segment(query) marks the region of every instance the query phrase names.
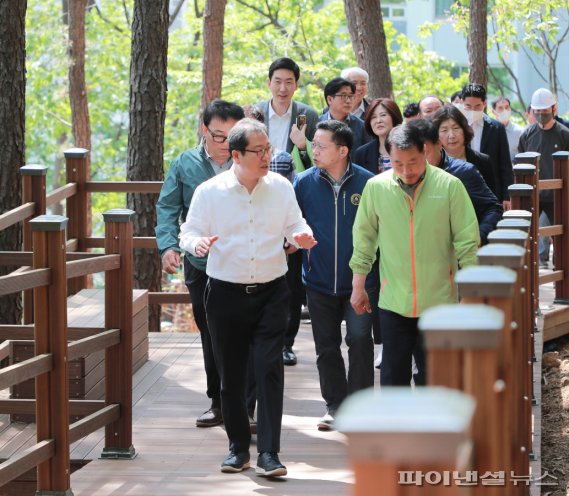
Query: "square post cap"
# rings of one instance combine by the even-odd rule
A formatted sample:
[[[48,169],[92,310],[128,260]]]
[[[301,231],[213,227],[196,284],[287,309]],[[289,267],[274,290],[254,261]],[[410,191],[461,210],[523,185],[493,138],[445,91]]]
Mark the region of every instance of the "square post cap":
[[[510,297],[513,295],[514,285],[516,281],[516,273],[510,269],[503,267],[477,265],[465,268],[459,271],[456,275],[455,279],[462,297],[478,297],[482,298],[499,297]]]
[[[496,349],[500,342],[500,334],[504,325],[504,312],[494,307],[483,304],[450,304],[436,306],[425,311],[419,319],[418,326],[423,335],[426,350],[455,349]]]
[[[389,387],[376,391],[369,389],[359,391],[349,396],[343,403],[338,412],[335,422],[335,428],[348,436],[348,454],[352,460],[375,460],[404,462],[405,464],[426,462],[449,461],[454,465],[454,461],[468,443],[468,431],[476,404],[472,397],[459,391],[440,387],[418,387],[414,389],[399,387]]]
[[[477,253],[478,260],[481,265],[492,265],[503,266],[512,269],[523,268],[526,254],[526,248],[505,242],[503,243],[494,243],[486,245],[480,248]]]
[[[532,213],[530,211],[524,210],[519,210],[513,209],[515,210],[509,210],[503,213],[503,218],[506,219],[512,218],[519,219],[523,219],[527,220],[531,222],[532,217]]]
[[[90,151],[86,149],[82,148],[71,148],[64,151],[64,155],[66,159],[79,159],[84,158],[89,155]]]
[[[519,230],[524,232],[529,233],[529,231],[531,226],[531,222],[529,220],[516,218],[504,218],[498,222],[496,226],[498,230],[505,229],[512,229]]]
[[[489,232],[487,239],[489,244],[496,243],[509,243],[514,244],[518,246],[525,247],[529,237],[529,233],[516,229],[500,229],[492,231],[490,234]]]
[[[552,154],[552,157],[555,161],[555,159],[561,159],[561,160],[565,159],[569,159],[569,152],[567,151],[559,151]]]
[[[106,211],[102,214],[105,223],[114,222],[131,222],[131,221],[135,214],[135,212],[129,209],[111,209]]]
[[[20,172],[22,175],[35,176],[43,176],[47,175],[47,166],[38,164],[28,164],[20,167]]]
[[[531,164],[535,165],[537,160],[541,155],[540,153],[536,152],[522,152],[524,153],[519,153],[515,155],[515,160],[516,164],[524,163]]]
[[[510,196],[527,197],[533,196],[534,186],[527,184],[514,184],[509,186],[508,185],[508,189]]]
[[[517,176],[531,175],[535,175],[536,173],[536,167],[535,165],[527,164],[521,164],[521,163],[513,166],[514,175]]]
[[[65,230],[68,222],[68,218],[64,216],[56,215],[41,215],[31,220],[30,220],[29,224],[32,232],[38,231],[47,232],[57,231],[61,231]]]

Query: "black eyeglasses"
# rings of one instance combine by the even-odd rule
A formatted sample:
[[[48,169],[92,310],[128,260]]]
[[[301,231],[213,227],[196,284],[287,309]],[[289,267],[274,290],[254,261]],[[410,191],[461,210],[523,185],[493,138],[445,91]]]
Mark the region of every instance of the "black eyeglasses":
[[[212,138],[212,140],[216,143],[225,143],[225,142],[228,138],[227,136],[215,134],[208,128],[206,128]]]
[[[334,98],[338,97],[345,101],[347,101],[353,99],[355,95],[354,94],[350,94],[340,93],[341,94],[337,94],[333,95]]]
[[[258,150],[254,150],[244,149],[242,153],[246,152],[255,153],[260,159],[264,158],[268,153],[270,157],[271,156],[274,149],[272,145],[268,147],[263,149]]]

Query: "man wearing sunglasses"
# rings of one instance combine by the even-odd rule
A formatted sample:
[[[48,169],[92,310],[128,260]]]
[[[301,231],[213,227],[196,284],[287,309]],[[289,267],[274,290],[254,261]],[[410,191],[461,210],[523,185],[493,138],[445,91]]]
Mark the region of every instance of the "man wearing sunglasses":
[[[231,167],[232,161],[229,150],[228,136],[230,131],[239,120],[243,119],[244,113],[240,105],[221,100],[213,100],[204,111],[201,127],[203,138],[198,146],[184,152],[172,162],[157,203],[157,215],[156,238],[161,257],[163,270],[169,274],[175,274],[181,264],[179,240],[180,221],[185,219],[196,188],[202,183]],[[193,314],[200,333],[207,381],[207,395],[211,401],[211,407],[195,420],[198,427],[212,427],[223,423],[220,395],[221,384],[214,359],[210,335],[208,330],[203,299],[207,280],[206,269],[207,258],[198,258],[186,252],[184,263],[185,281],[191,296]]]

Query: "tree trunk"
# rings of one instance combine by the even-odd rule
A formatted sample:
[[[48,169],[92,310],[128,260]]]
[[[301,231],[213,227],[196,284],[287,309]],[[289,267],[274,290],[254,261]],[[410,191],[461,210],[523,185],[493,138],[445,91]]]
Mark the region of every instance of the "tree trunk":
[[[369,73],[369,98],[388,97],[393,98],[393,91],[386,40],[379,0],[343,0],[352,44],[358,65]]]
[[[0,31],[0,193],[0,214],[7,212],[21,204],[21,177],[18,169],[25,163],[25,20],[27,0],[11,0],[0,2],[0,17],[3,21]],[[20,324],[22,315],[22,306],[20,293],[0,297],[0,324]],[[0,231],[0,250],[9,251],[21,251],[22,233],[20,223]],[[0,267],[0,276],[5,275],[15,269],[15,267]]]
[[[470,19],[469,34],[467,42],[467,46],[469,57],[469,82],[481,84],[487,89],[487,0],[471,0],[470,5]]]
[[[130,122],[128,144],[128,161],[127,180],[163,181],[164,131],[167,91],[168,12],[168,0],[135,0],[132,30],[132,48],[130,78]],[[136,212],[134,219],[134,236],[154,236],[155,232],[157,195],[143,194],[128,194],[127,199],[128,208]],[[160,291],[161,275],[161,264],[157,250],[135,250],[134,266],[135,278],[135,287],[147,289],[151,291]],[[151,306],[149,318],[149,331],[160,331],[160,306]]]
[[[202,91],[200,115],[208,104],[213,100],[221,96],[223,69],[223,49],[224,27],[224,17],[227,0],[206,0],[203,17],[203,53],[202,76]]]

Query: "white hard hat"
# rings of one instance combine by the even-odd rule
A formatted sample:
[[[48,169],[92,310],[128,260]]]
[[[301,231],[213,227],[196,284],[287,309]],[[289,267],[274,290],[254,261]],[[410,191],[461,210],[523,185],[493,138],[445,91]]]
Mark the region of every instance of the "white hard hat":
[[[548,89],[544,88],[540,88],[534,92],[531,99],[531,108],[535,110],[541,110],[550,108],[556,104],[555,98],[552,93]]]

